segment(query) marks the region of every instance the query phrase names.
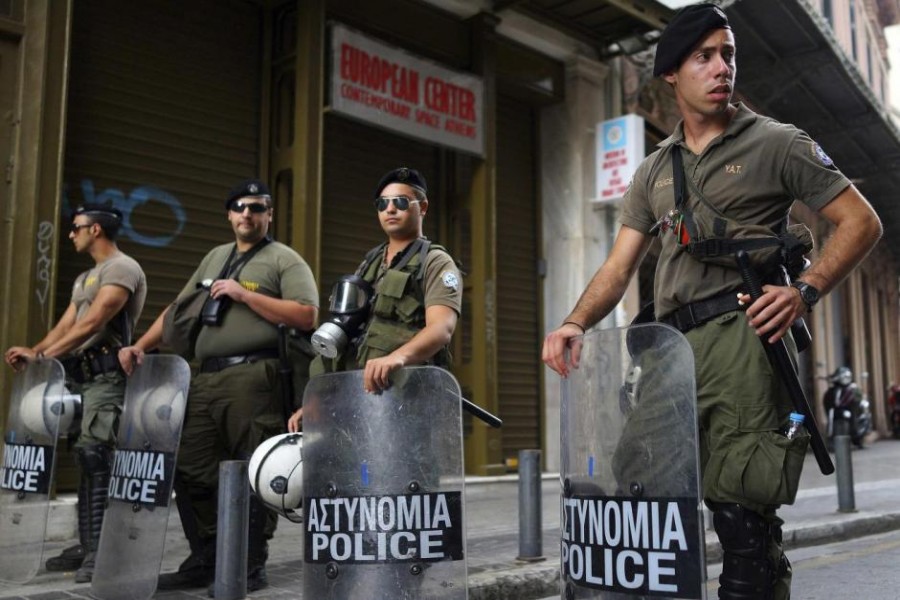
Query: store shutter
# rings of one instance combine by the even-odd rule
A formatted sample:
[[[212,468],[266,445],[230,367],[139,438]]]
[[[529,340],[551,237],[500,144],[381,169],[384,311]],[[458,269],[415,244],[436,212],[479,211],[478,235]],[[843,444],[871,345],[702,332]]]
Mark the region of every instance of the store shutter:
[[[76,206],[89,201],[112,202],[127,214],[118,246],[141,263],[148,278],[149,295],[137,333],[142,332],[179,291],[206,252],[215,245],[233,240],[223,204],[225,193],[241,179],[258,175],[261,83],[261,10],[248,2],[205,0],[177,4],[163,0],[142,0],[124,3],[116,0],[80,0],[74,3],[70,81],[64,169],[64,220]],[[76,255],[66,238],[61,245],[56,311],[61,314],[69,301],[72,283],[79,272],[90,266],[90,257]]]
[[[64,164],[64,191],[56,302],[58,316],[66,309],[75,277],[92,264],[90,257],[76,254],[67,238],[70,211],[86,202],[113,203],[127,215],[118,241],[120,249],[140,262],[148,280],[148,298],[136,332],[139,336],[177,294],[209,248],[234,239],[222,204],[227,191],[241,179],[258,175],[261,84],[261,8],[238,0],[194,0],[185,3],[162,0],[80,0],[74,2],[71,44],[71,64]],[[63,453],[60,460],[58,490],[75,489],[75,468],[71,453]]]
[[[439,151],[436,147],[334,115],[329,113],[325,120],[324,188],[322,207],[322,237],[320,289],[323,307],[327,307],[331,287],[340,276],[355,272],[366,252],[386,239],[380,227],[373,204],[374,189],[383,174],[394,168],[406,166],[419,170],[424,176],[434,203],[429,209],[424,225],[424,236],[439,242],[436,233],[439,229],[440,177],[438,170]]]
[[[500,415],[503,419],[503,453],[506,460],[517,458],[519,449],[541,449],[541,432],[539,284],[537,265],[539,244],[536,163],[535,116],[532,107],[511,98],[501,96],[498,103],[497,202],[497,228],[498,388]]]

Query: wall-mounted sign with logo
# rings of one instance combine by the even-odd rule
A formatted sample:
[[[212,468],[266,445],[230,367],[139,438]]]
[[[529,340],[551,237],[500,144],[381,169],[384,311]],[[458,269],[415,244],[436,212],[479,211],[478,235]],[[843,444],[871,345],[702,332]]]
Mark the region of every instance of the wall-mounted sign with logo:
[[[622,198],[638,165],[645,157],[644,130],[644,119],[636,115],[631,114],[598,123],[596,134],[596,160],[597,202],[606,202],[618,200]]]
[[[484,152],[483,125],[483,84],[480,78],[451,70],[388,45],[336,23],[332,28],[331,94],[329,107],[333,110],[394,131],[482,156]]]

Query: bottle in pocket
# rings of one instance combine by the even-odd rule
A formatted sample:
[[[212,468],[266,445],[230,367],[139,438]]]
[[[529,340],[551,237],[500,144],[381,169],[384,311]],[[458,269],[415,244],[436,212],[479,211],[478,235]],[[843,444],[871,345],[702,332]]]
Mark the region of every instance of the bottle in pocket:
[[[788,424],[782,432],[788,439],[793,439],[803,434],[803,424],[805,417],[802,413],[792,412],[790,415]]]

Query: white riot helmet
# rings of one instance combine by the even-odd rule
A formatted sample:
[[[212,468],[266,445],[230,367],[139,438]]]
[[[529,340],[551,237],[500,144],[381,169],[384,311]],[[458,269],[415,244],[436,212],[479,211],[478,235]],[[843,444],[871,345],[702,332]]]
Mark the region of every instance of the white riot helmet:
[[[183,391],[175,387],[163,386],[150,388],[130,402],[137,407],[140,425],[140,431],[151,448],[160,449],[176,447],[181,431],[181,425],[184,419],[185,403]]]
[[[251,457],[248,469],[251,488],[264,504],[283,515],[293,522],[302,522],[302,433],[286,433],[269,438],[259,445]]]
[[[53,438],[58,435],[66,435],[76,427],[81,415],[81,404],[79,396],[71,393],[68,389],[62,388],[63,393],[59,396],[48,393],[48,383],[40,382],[27,391],[21,400],[20,411],[21,420],[29,432],[33,435],[40,438],[48,437]]]

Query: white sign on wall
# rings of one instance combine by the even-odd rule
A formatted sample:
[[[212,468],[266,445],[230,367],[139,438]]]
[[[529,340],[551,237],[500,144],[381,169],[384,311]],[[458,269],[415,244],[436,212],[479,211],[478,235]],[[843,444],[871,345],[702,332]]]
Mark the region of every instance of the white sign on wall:
[[[644,118],[630,114],[599,123],[596,132],[596,144],[597,202],[608,202],[618,200],[622,198],[638,165],[645,157],[644,130]]]
[[[331,92],[330,103],[331,109],[376,125],[431,142],[484,156],[483,126],[483,83],[479,77],[454,71],[373,39],[339,24],[332,26]]]

